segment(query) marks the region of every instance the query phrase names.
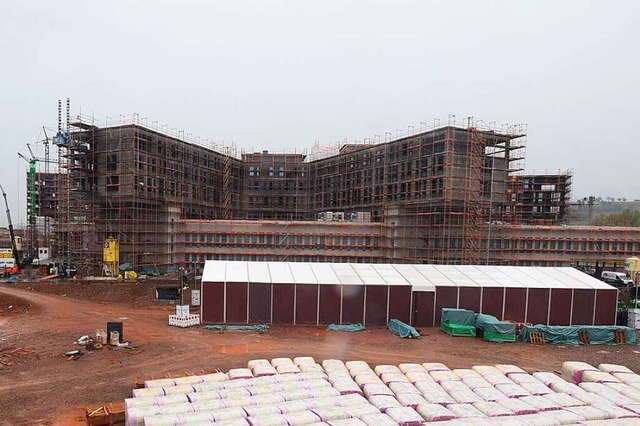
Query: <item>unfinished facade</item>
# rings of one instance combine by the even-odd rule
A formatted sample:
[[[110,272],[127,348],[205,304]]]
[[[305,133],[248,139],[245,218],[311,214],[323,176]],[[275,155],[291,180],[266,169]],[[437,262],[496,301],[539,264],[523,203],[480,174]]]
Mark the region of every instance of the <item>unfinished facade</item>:
[[[496,131],[480,128],[470,120],[464,125],[449,125],[374,144],[346,145],[334,155],[312,161],[303,154],[244,153],[240,156],[155,130],[139,123],[100,127],[81,119],[72,121],[67,117],[67,131],[60,131],[54,142],[58,149],[59,170],[53,197],[50,185],[40,199],[52,201],[40,209],[42,215],[53,218],[51,243],[55,258],[67,259],[85,273],[100,273],[103,240],[111,235],[120,241],[121,259],[136,268],[153,267],[161,271],[173,270],[184,262],[202,261],[208,256],[260,256],[277,260],[314,258],[319,261],[365,259],[399,263],[484,264],[485,224],[494,223],[515,225],[539,221],[558,223],[564,211],[556,211],[553,202],[567,199],[570,185],[555,185],[551,197],[528,196],[528,189],[543,185],[542,193],[552,184],[520,176],[524,164],[525,130],[521,125]],[[326,215],[333,218],[366,217],[372,222],[344,226],[335,238],[357,239],[359,247],[331,253],[321,245],[306,254],[296,255],[301,246],[282,241],[282,235],[299,238],[303,245],[331,229],[313,221]],[[222,226],[231,230],[239,252],[221,250]],[[247,242],[267,251],[261,254],[245,250]],[[272,234],[270,249],[266,247],[267,236]],[[543,179],[569,180],[551,176]],[[359,244],[367,239],[379,242]],[[363,247],[369,254],[358,253]]]

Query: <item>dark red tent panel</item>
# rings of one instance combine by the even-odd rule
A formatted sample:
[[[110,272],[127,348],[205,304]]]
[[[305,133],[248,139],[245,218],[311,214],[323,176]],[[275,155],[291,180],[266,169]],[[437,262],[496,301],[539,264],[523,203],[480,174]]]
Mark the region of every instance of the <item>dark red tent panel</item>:
[[[529,288],[528,291],[527,314],[526,322],[533,324],[541,324],[546,325],[548,322],[550,290],[549,288]]]
[[[440,326],[441,322],[442,312],[442,308],[457,308],[458,287],[438,286],[436,289],[436,296],[435,325]]]
[[[397,319],[408,324],[411,319],[411,310],[412,286],[389,286],[389,319]]]
[[[595,290],[591,289],[573,289],[573,308],[572,325],[593,325],[593,320],[594,304]]]
[[[570,325],[572,293],[572,289],[551,288],[551,306],[549,318],[549,325],[554,326],[566,326]]]
[[[482,306],[481,311],[482,313],[492,315],[499,319],[502,319],[503,308],[504,294],[504,288],[500,287],[482,287]]]
[[[434,304],[435,292],[425,292],[421,291],[413,293],[413,318],[412,325],[419,327],[434,327]]]
[[[508,320],[516,322],[525,322],[526,293],[528,289],[522,288],[506,288],[505,297],[505,312],[503,320]]]
[[[320,291],[319,318],[319,323],[321,324],[340,323],[341,291],[341,285],[319,285]]]
[[[224,305],[225,301],[224,292],[224,283],[218,282],[213,282],[209,283],[203,283],[202,288],[202,301],[203,305],[201,309],[202,313],[202,323],[220,323],[224,322]]]
[[[471,310],[477,313],[480,311],[480,303],[481,287],[461,286],[459,289],[459,301],[458,308],[463,309]]]
[[[388,286],[378,285],[365,285],[366,298],[365,326],[387,326],[387,314]]]
[[[296,316],[295,320],[296,324],[309,324],[316,325],[318,322],[317,312],[318,300],[318,284],[296,284]]]
[[[247,307],[247,291],[248,283],[226,283],[226,323],[242,323],[246,324],[248,322]]]
[[[364,286],[358,285],[344,285],[342,292],[342,315],[341,324],[349,324],[362,323],[364,314],[364,298],[365,290]]]
[[[294,302],[295,284],[277,284],[273,283],[273,323],[278,324],[294,324],[294,314],[295,306]]]
[[[595,321],[594,325],[608,325],[615,324],[616,318],[617,307],[618,291],[614,289],[610,290],[598,289],[596,292],[596,300]]]
[[[249,323],[271,323],[271,284],[265,283],[251,283],[249,286]]]

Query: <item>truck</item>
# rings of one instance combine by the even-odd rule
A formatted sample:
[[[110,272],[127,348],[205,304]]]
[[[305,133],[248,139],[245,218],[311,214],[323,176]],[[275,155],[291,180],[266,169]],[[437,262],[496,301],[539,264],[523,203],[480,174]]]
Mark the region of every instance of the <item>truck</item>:
[[[609,271],[603,271],[601,275],[601,279],[607,283],[616,286],[633,286],[634,283],[627,274],[621,272]]]

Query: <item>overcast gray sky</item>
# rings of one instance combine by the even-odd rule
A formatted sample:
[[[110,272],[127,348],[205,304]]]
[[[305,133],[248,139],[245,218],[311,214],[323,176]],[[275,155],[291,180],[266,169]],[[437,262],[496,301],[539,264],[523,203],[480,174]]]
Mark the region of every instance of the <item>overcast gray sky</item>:
[[[528,124],[526,171],[541,173],[574,170],[573,198],[591,195],[640,198],[639,145],[640,1],[330,1],[65,1],[31,0],[27,2],[7,1],[0,2],[0,46],[3,57],[0,78],[3,156],[0,179],[9,196],[15,223],[24,223],[25,175],[27,163],[17,157],[18,150],[26,154],[26,144],[42,139],[41,126],[56,127],[56,99],[71,97],[73,113],[93,114],[98,122],[138,113],[141,118],[210,140],[235,142],[239,149],[298,152],[315,144],[360,140],[443,119],[453,114],[499,124]]]

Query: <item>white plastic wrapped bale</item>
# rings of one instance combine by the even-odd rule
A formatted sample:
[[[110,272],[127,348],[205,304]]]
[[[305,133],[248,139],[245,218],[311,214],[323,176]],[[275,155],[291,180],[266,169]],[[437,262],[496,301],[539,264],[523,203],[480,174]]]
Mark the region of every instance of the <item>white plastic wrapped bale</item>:
[[[472,366],[472,370],[476,371],[478,373],[483,376],[487,374],[503,374],[498,368],[494,366],[484,365],[478,365],[476,366]]]
[[[288,358],[273,358],[271,361],[271,365],[275,367],[277,367],[279,365],[295,365],[294,361],[292,359]]]
[[[367,384],[363,385],[362,389],[364,396],[368,398],[375,395],[384,395],[395,396],[394,392],[387,386],[384,384],[378,384],[372,383],[374,384]]]
[[[374,372],[379,376],[380,376],[384,373],[396,373],[400,374],[402,373],[398,367],[394,365],[378,365],[374,367]]]
[[[324,371],[323,367],[319,364],[304,364],[298,366],[301,372],[320,372],[324,373]]]
[[[511,380],[505,375],[501,373],[487,373],[482,375],[482,377],[494,386],[498,385],[499,384],[511,384],[515,383]]]
[[[351,360],[353,361],[348,361],[344,363],[345,367],[349,370],[354,369],[371,369],[371,368],[367,362],[359,360]]]
[[[469,389],[474,390],[478,388],[485,388],[489,387],[493,388],[493,384],[492,386],[488,381],[481,377],[468,376],[470,377],[465,377],[461,379],[462,383],[464,383]]]
[[[332,371],[328,372],[328,378],[329,382],[334,383],[335,381],[346,380],[353,380],[353,379],[350,374],[346,371],[338,370],[340,371]]]
[[[289,424],[287,419],[284,415],[278,414],[274,414],[270,415],[266,415],[258,417],[247,417],[246,419],[247,423],[251,426],[288,426]]]
[[[337,390],[341,395],[358,394],[362,395],[363,393],[362,389],[361,389],[356,382],[351,379],[347,380],[338,380],[332,383],[333,388]]]
[[[479,373],[472,369],[452,369],[453,373],[455,373],[460,379],[473,377],[474,378],[482,378],[482,377]]]
[[[265,364],[271,365],[270,361],[266,359],[255,359],[253,360],[249,360],[247,363],[247,368],[252,369],[256,366],[258,365]]]
[[[389,384],[389,388],[395,395],[404,394],[421,394],[420,390],[416,386],[411,383],[399,382],[394,382]]]
[[[582,381],[585,382],[608,383],[621,383],[620,379],[617,378],[611,374],[601,371],[585,371],[582,376]]]
[[[253,375],[250,369],[246,368],[235,368],[233,369],[228,370],[229,380],[246,379],[253,378]]]
[[[446,408],[454,414],[458,418],[464,419],[471,418],[487,418],[484,414],[472,405],[470,404],[461,404],[456,403],[452,404],[448,404]]]
[[[563,410],[568,411],[583,417],[584,420],[605,420],[611,417],[605,412],[591,406],[583,406],[581,407],[567,407]]]
[[[433,371],[430,371],[429,373],[435,382],[440,383],[444,381],[460,381],[460,378],[454,373],[450,370],[437,370]]]
[[[282,414],[276,405],[272,404],[262,404],[258,405],[250,406],[243,407],[249,418],[250,417],[261,417],[267,415]]]
[[[139,407],[133,407],[126,409],[125,414],[125,422],[127,426],[139,426],[144,425],[144,420],[145,416],[149,416],[162,414],[162,408],[154,405],[153,406]]]
[[[400,408],[389,408],[385,413],[395,421],[398,425],[403,426],[421,426],[424,422],[423,418],[412,408],[408,407],[402,407]]]
[[[570,395],[575,398],[581,401],[586,405],[592,405],[597,402],[602,400],[602,398],[596,394],[593,394],[583,390],[584,391],[572,393]]]
[[[640,415],[640,404],[626,404],[621,408],[624,408],[629,411],[638,415]]]
[[[560,392],[555,392],[557,393],[552,393],[540,396],[552,402],[557,404],[562,408],[566,407],[581,406],[587,405],[584,402],[568,394]]]
[[[321,364],[325,371],[326,372],[341,370],[348,372],[348,370],[345,365],[341,360],[331,359],[327,359],[329,360],[323,360]]]
[[[290,364],[281,364],[276,366],[275,368],[278,374],[285,374],[300,373],[302,372],[299,367],[292,363]]]
[[[212,417],[209,413],[193,413],[189,414],[178,415],[178,426],[196,426],[213,425],[214,423]]]
[[[257,405],[257,403],[252,396],[241,396],[240,397],[223,400],[224,401],[227,408],[234,407],[243,407],[248,406]]]
[[[515,423],[514,426],[560,426],[564,424],[560,422],[560,420],[549,417],[546,413],[537,413],[535,414],[531,414],[519,416],[512,417],[511,419],[515,420],[520,423]],[[500,422],[495,424],[503,426],[512,425],[502,418],[499,418]],[[571,416],[576,416],[572,413],[566,413]],[[573,425],[578,423],[567,423]]]
[[[633,371],[627,367],[622,365],[602,363],[598,365],[598,369],[601,371],[606,372],[611,374],[616,373],[633,373]]]
[[[439,363],[422,363],[422,367],[428,372],[437,371],[443,371],[450,370],[445,364]]]
[[[256,386],[248,388],[247,389],[252,396],[258,395],[265,394],[277,393],[285,391],[285,387],[277,384],[272,385]]]
[[[295,401],[289,401],[282,403],[275,404],[278,409],[280,410],[281,414],[286,414],[290,413],[306,411],[311,409],[309,402],[305,400],[297,400]]]
[[[354,407],[349,407],[348,411],[352,417],[357,418],[361,418],[366,415],[380,413],[380,412],[376,407],[367,404],[367,405],[356,406]]]
[[[496,403],[508,410],[512,411],[516,415],[533,414],[538,412],[538,409],[523,401],[515,398],[505,399],[496,401]]]
[[[603,401],[599,401],[591,406],[604,412],[608,415],[610,419],[629,418],[633,418],[640,419],[640,415],[623,407],[616,406],[610,403]],[[640,425],[640,420],[638,422]]]
[[[315,365],[317,364],[314,358],[310,356],[299,356],[301,357],[297,357],[293,358],[294,365],[295,364],[299,366],[306,365]]]
[[[288,424],[292,426],[309,425],[318,423],[320,421],[320,417],[311,410],[301,411],[299,413],[295,413],[283,414],[284,418],[287,419]]]
[[[435,390],[421,393],[423,397],[428,403],[446,405],[451,404],[456,402],[448,393],[443,390]]]
[[[473,392],[480,397],[484,401],[494,402],[503,399],[507,399],[508,397],[493,387],[480,387],[474,389]]]
[[[199,376],[203,383],[220,382],[226,381],[229,380],[228,374],[220,372],[216,372],[218,373],[213,373]]]
[[[169,396],[174,395],[185,395],[190,394],[195,392],[194,386],[190,385],[174,385],[176,386],[165,387],[163,388],[165,395]]]
[[[252,396],[257,405],[258,404],[273,404],[286,401],[285,400],[285,398],[282,394],[278,393],[279,394],[266,394]]]
[[[510,416],[514,415],[514,412],[510,410],[495,402],[482,401],[473,403],[472,405],[488,417],[495,417]]]
[[[440,387],[450,394],[454,391],[468,391],[470,390],[467,385],[463,382],[458,380],[453,380],[455,381],[445,381],[441,383],[440,382]]]
[[[370,367],[356,366],[354,367],[353,367],[348,370],[351,377],[355,377],[355,376],[364,374],[376,376],[377,377],[374,371]]]
[[[204,382],[202,383],[193,385],[193,387],[196,393],[205,392],[210,392],[216,391],[222,389],[224,389],[224,382]]]
[[[360,386],[362,387],[367,384],[380,384],[384,385],[384,383],[377,375],[373,374],[366,373],[364,374],[358,374],[353,377],[354,381]]]
[[[510,398],[518,398],[531,395],[530,393],[521,386],[517,384],[513,383],[507,384],[502,384],[500,383],[495,385],[495,388]]]
[[[409,407],[415,409],[419,405],[424,404],[428,404],[428,400],[427,402],[422,395],[418,394],[400,394],[396,396],[397,401],[404,407]]]
[[[310,372],[305,372],[295,375],[291,375],[281,376],[277,377],[278,379],[283,378],[290,380],[310,380],[327,379],[328,377],[325,372],[317,371],[308,371]]]
[[[171,386],[175,386],[175,380],[172,378],[164,378],[162,379],[158,379],[148,380],[144,382],[145,386],[145,388],[161,388]]]
[[[615,390],[619,393],[631,399],[636,403],[640,403],[640,390],[634,388],[628,385],[620,383],[606,383],[606,386],[611,388]]]
[[[314,389],[327,388],[331,386],[329,382],[327,380],[323,379],[315,379],[313,380],[307,380],[299,382],[291,382],[288,384],[294,383],[299,383],[299,387],[303,389]],[[282,384],[283,387],[287,385],[287,384]]]
[[[346,398],[346,396],[339,396],[341,397],[320,398],[316,398],[309,400],[305,401],[311,410],[315,408],[332,408],[338,406],[338,401],[342,398]]]
[[[125,405],[125,409],[137,407],[146,407],[155,405],[156,397],[141,397],[139,398],[126,398],[124,401]]]
[[[536,379],[536,381],[526,381],[519,384],[525,391],[532,395],[542,395],[547,394],[552,392],[552,390]],[[514,377],[515,375],[510,376]]]
[[[165,396],[161,396],[156,398],[154,404],[160,406],[168,406],[177,404],[182,403],[190,403],[188,396],[184,394],[179,394],[177,395]]]
[[[412,371],[425,372],[426,372],[425,368],[420,364],[416,363],[402,363],[398,365],[399,370],[404,374],[405,374]]]
[[[220,395],[221,395],[222,399],[230,399],[239,397],[244,396],[250,396],[251,394],[249,390],[249,388],[239,387],[237,388],[224,389],[217,391]]]
[[[364,415],[361,419],[367,426],[397,426],[397,424],[392,418],[387,415],[382,413],[376,414]]]
[[[528,374],[525,370],[515,365],[507,364],[498,364],[494,366],[502,373],[508,376],[510,376],[510,374]]]
[[[299,390],[284,392],[282,394],[285,398],[286,401],[292,401],[308,399],[316,397],[317,395],[314,390],[306,389],[299,389]]]
[[[223,400],[209,400],[205,401],[199,401],[191,404],[195,412],[201,412],[213,410],[218,410],[222,409],[227,408]]]
[[[327,409],[319,408],[311,409],[322,421],[329,422],[332,420],[336,420],[345,419],[351,418],[351,416],[346,409],[335,407],[337,408],[325,408]]]
[[[548,372],[537,372],[532,374],[532,376],[539,380],[547,386],[550,387],[553,383],[562,382],[566,382],[563,378],[559,376],[554,373]]]
[[[577,384],[583,381],[581,376],[587,371],[600,371],[596,369],[596,368],[589,364],[584,362],[568,361],[563,363],[562,368],[563,375],[567,380]]]
[[[439,404],[422,404],[415,408],[416,412],[427,422],[437,422],[455,419],[456,415],[452,412],[443,406]]]
[[[405,374],[405,375],[410,382],[413,383],[420,381],[425,381],[436,382],[433,379],[430,374],[425,371],[419,371],[415,370],[417,371],[410,371],[406,373]]]
[[[262,363],[260,364],[254,365],[251,369],[252,374],[256,377],[271,376],[275,375],[279,373],[277,369],[269,364],[267,363]]]
[[[631,419],[615,419],[617,420],[584,421],[579,424],[585,426],[637,426],[637,420]]]
[[[377,396],[373,396],[369,398],[369,403],[378,409],[383,412],[390,408],[397,408],[402,406],[394,397],[390,396],[382,395]]]
[[[252,382],[250,380],[244,379],[234,379],[236,380],[231,380],[223,382],[222,381],[223,389],[229,389],[246,388],[252,386]]]
[[[214,422],[219,422],[223,420],[229,420],[248,417],[245,411],[242,407],[233,407],[211,412],[214,418]]]
[[[380,379],[387,385],[394,382],[399,382],[410,383],[409,379],[402,373],[394,373],[390,372],[388,373],[383,373],[380,375]]]
[[[345,419],[333,420],[326,422],[329,426],[366,426],[366,423],[365,423],[359,419],[355,418],[348,418],[350,419]]]
[[[612,373],[613,376],[617,378],[622,382],[626,384],[639,383],[640,383],[640,375],[639,375],[635,373],[619,372],[615,372],[617,373]]]
[[[471,404],[475,402],[485,401],[472,391],[468,389],[463,389],[453,390],[447,393],[458,403],[465,404]]]
[[[162,387],[153,387],[151,388],[145,388],[133,389],[132,394],[134,398],[146,398],[164,396],[164,391]]]
[[[341,394],[338,390],[331,387],[327,387],[325,388],[321,388],[311,389],[310,392],[312,392],[314,398],[335,397],[339,396]]]
[[[582,389],[578,385],[564,381],[560,382],[552,383],[550,387],[554,392],[561,393],[566,393],[571,395],[580,392]]]
[[[216,391],[207,391],[203,392],[198,392],[191,394],[187,395],[190,403],[194,403],[213,400],[221,400],[222,396]]]
[[[519,399],[540,411],[545,411],[561,409],[562,407],[558,404],[543,397],[538,395],[534,395],[530,396],[526,396]]]
[[[173,426],[179,424],[179,419],[177,415],[167,415],[161,414],[163,415],[157,415],[145,416],[143,424],[146,426]]]
[[[365,405],[369,405],[368,400],[364,397],[358,394],[351,394],[342,396],[338,398],[334,398],[336,406],[348,408]]]
[[[619,406],[627,404],[633,404],[635,401],[621,394],[602,383],[582,382],[579,387],[590,393],[599,395],[601,397]]]

